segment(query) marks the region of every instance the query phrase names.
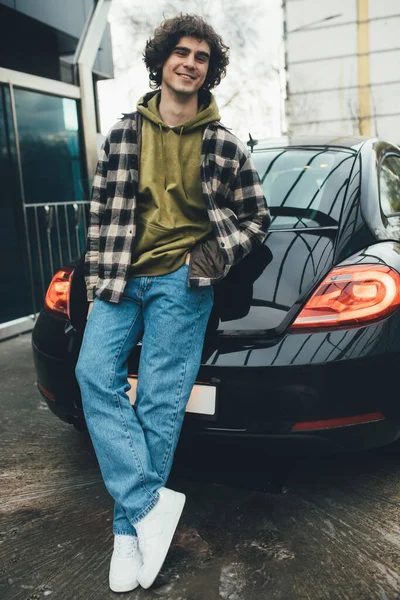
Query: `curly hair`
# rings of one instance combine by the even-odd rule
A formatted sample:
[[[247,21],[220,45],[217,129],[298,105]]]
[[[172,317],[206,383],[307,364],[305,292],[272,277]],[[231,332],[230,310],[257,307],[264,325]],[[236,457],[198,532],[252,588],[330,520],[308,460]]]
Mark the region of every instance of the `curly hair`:
[[[143,57],[146,67],[149,72],[150,86],[154,90],[161,86],[163,66],[181,37],[188,36],[207,42],[210,47],[211,53],[207,75],[202,88],[208,90],[217,86],[226,74],[226,68],[229,63],[229,47],[224,44],[222,39],[208,23],[200,15],[182,14],[164,21],[155,29],[153,37],[147,41]]]

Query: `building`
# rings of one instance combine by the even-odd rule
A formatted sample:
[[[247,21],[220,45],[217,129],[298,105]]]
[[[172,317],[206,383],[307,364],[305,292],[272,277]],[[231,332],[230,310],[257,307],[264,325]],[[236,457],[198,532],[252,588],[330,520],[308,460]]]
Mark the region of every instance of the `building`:
[[[400,46],[398,33],[400,29],[400,6],[398,0],[336,0],[332,2],[317,0],[283,0],[284,21],[287,110],[288,132],[292,134],[316,133],[377,135],[388,139],[395,143],[400,143]]]
[[[35,316],[42,306],[45,292],[53,274],[65,262],[75,259],[83,252],[86,234],[87,208],[92,179],[98,152],[100,132],[96,86],[98,80],[114,77],[110,33],[107,21],[110,0],[0,0],[0,169],[2,218],[0,228],[0,339],[32,328]]]

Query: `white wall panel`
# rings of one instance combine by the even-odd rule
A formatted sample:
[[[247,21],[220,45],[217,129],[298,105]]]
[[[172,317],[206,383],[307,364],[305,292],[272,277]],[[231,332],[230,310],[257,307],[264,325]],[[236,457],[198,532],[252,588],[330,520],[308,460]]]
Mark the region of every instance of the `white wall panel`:
[[[373,87],[371,91],[371,108],[373,112],[379,115],[382,114],[400,113],[400,81],[398,84]]]
[[[313,59],[353,54],[357,53],[357,30],[354,24],[338,27],[301,31],[288,35],[287,45],[288,59],[289,63]]]
[[[376,50],[391,49],[400,47],[400,14],[399,16],[388,19],[373,21],[370,22],[370,51],[372,52]],[[400,1],[399,4],[399,12],[400,13]],[[400,70],[400,65],[397,65],[399,70]],[[385,60],[383,56],[381,60]]]
[[[313,63],[308,63],[289,65],[289,84],[291,92],[326,89],[333,88],[339,88],[357,85],[357,57],[342,59],[330,60]]]
[[[390,117],[382,118],[378,119],[378,133],[380,137],[395,144],[400,145],[400,116],[396,116],[394,117]]]
[[[326,92],[312,93],[299,96],[293,99],[294,105],[306,107],[308,103],[309,109],[304,111],[302,115],[300,110],[293,109],[296,113],[296,120],[300,121],[311,120],[338,120],[355,118],[357,114],[358,98],[357,89],[344,89],[331,92]]]
[[[334,123],[330,122],[302,124],[292,123],[291,130],[292,135],[324,134],[333,135],[341,135],[358,134],[357,125],[353,118]],[[371,134],[380,136],[379,137],[395,144],[400,145],[400,116],[390,116],[386,117],[381,117],[377,119],[372,119],[371,124]]]
[[[370,79],[372,84],[391,81],[396,81],[400,79],[400,50],[388,52],[381,54],[374,54],[370,55]],[[400,34],[399,36],[399,43],[400,41]]]
[[[341,16],[326,22],[326,24],[341,23],[356,20],[356,2],[347,0],[336,0],[332,2],[317,0],[308,0],[296,1],[288,0],[287,5],[287,25],[289,31],[299,27],[303,27],[332,15],[341,14]],[[323,23],[318,24],[323,26]],[[318,26],[315,23],[314,27]]]
[[[291,135],[308,135],[312,134],[321,135],[331,135],[335,137],[354,135],[359,134],[356,126],[352,120],[344,121],[340,123],[315,123],[304,125],[293,124],[291,128]]]
[[[398,14],[400,13],[400,4],[399,0],[369,0],[369,14],[370,18],[380,17],[389,15]]]

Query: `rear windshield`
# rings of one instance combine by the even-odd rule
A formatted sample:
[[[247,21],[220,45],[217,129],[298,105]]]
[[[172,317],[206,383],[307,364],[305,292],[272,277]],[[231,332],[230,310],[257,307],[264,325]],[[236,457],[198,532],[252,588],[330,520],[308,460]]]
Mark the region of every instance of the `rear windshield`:
[[[253,160],[262,182],[264,193],[271,211],[272,220],[270,228],[274,229],[291,228],[306,228],[337,225],[343,203],[346,187],[355,156],[351,152],[321,149],[315,150],[282,148],[280,149],[255,151],[252,155]]]

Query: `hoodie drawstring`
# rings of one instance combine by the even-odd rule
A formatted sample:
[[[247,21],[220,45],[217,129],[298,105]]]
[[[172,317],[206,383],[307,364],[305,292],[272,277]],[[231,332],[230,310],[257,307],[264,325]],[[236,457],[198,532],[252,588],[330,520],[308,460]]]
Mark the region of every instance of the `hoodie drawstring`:
[[[184,130],[184,126],[183,125],[180,129],[179,136],[179,162],[180,166],[181,174],[182,187],[186,198],[188,198],[188,196],[185,189],[184,182],[183,164],[182,153],[182,149],[181,138]]]
[[[163,132],[163,128],[161,123],[159,123],[159,128],[161,139],[161,145],[162,157],[163,167],[164,187],[165,191],[167,188],[167,173],[166,154],[165,149]]]

